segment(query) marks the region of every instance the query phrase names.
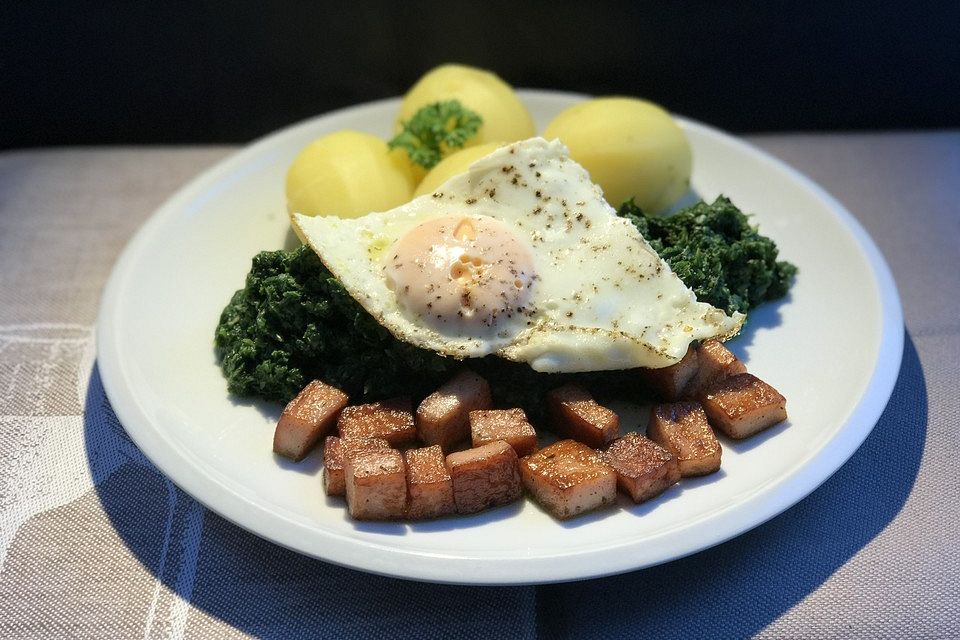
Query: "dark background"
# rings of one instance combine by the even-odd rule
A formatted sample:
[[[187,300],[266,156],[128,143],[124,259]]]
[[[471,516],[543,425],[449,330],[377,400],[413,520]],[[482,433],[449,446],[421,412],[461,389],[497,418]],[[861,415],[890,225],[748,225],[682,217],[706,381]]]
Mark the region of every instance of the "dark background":
[[[206,2],[3,2],[0,11],[0,148],[71,144],[245,142],[294,121],[357,102],[401,94],[425,71],[442,62],[455,61],[490,68],[515,86],[638,95],[664,104],[668,109],[736,132],[819,129],[929,128],[960,126],[960,2],[685,2],[655,1],[627,2],[374,2],[337,5],[317,2]]]

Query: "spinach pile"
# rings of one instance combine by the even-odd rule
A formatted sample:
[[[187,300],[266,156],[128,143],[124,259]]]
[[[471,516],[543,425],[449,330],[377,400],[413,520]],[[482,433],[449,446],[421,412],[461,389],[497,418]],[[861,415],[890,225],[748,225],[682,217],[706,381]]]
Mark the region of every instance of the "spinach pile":
[[[290,401],[311,379],[320,379],[347,392],[355,403],[399,395],[422,396],[436,388],[456,370],[466,365],[490,381],[495,400],[506,406],[523,406],[536,416],[538,399],[563,381],[573,380],[588,387],[600,397],[621,393],[629,381],[615,371],[567,375],[534,373],[526,364],[509,362],[494,356],[463,363],[411,345],[393,337],[351,297],[308,246],[289,251],[264,251],[255,257],[244,288],[236,292],[222,313],[214,338],[215,349],[232,394],[281,402]],[[631,221],[698,298],[730,312],[745,312],[763,302],[785,295],[797,267],[777,259],[777,246],[748,223],[748,217],[722,196],[712,204],[701,203],[668,217],[649,217],[631,202],[625,203],[617,213]]]
[[[291,251],[264,251],[255,256],[244,288],[236,292],[222,313],[215,334],[215,348],[231,392],[241,396],[284,402],[288,401],[313,379],[318,378],[345,391],[353,398],[382,397],[411,394],[411,390],[436,388],[452,368],[453,361],[396,339],[353,299],[307,245]]]
[[[785,296],[798,269],[792,263],[777,260],[779,250],[772,240],[761,235],[742,212],[725,197],[720,196],[711,204],[702,202],[666,217],[647,216],[630,200],[620,207],[617,214],[630,220],[684,283],[694,291],[698,299],[731,313],[737,311],[745,313],[759,304]]]

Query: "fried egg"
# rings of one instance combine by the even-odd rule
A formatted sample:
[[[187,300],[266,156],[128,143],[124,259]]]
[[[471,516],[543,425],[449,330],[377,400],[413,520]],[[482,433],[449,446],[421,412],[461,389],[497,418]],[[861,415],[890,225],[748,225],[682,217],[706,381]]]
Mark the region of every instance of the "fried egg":
[[[460,359],[493,355],[528,363],[535,371],[572,372],[667,366],[680,360],[692,340],[729,337],[741,329],[743,314],[729,315],[697,299],[627,220],[618,217],[584,169],[572,160],[561,142],[532,138],[497,150],[472,164],[467,172],[453,177],[432,192],[397,208],[356,218],[294,216],[295,223],[318,256],[350,294],[398,339]]]

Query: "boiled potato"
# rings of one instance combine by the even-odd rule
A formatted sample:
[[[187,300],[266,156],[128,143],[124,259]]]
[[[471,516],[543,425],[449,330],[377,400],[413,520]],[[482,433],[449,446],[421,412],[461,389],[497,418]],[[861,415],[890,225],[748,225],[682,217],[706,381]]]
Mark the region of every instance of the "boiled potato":
[[[416,181],[402,150],[390,151],[385,141],[373,135],[351,130],[344,130],[323,137],[313,142],[301,151],[288,170],[286,178],[286,192],[288,212],[309,215],[336,215],[340,217],[357,217],[373,211],[383,211],[410,201]]]
[[[535,134],[531,115],[510,86],[493,73],[468,66],[448,64],[433,69],[418,80],[404,97],[396,124],[397,131],[401,130],[401,122],[409,121],[419,109],[429,104],[456,99],[466,108],[479,114],[483,120],[483,124],[477,134],[468,140],[465,146],[473,146],[493,141],[511,142],[531,137]]]
[[[692,165],[691,149],[683,132],[666,111],[653,103],[633,98],[608,97],[589,100],[564,110],[546,128],[544,135],[547,139],[558,138],[569,147],[571,157],[586,168],[595,182],[600,185],[608,202],[616,208],[631,196],[641,208],[652,213],[663,211],[688,191]]]
[[[490,142],[484,144],[459,150],[446,157],[427,173],[415,191],[414,197],[430,193],[453,176],[466,172],[470,165],[477,160],[493,152],[504,143]]]

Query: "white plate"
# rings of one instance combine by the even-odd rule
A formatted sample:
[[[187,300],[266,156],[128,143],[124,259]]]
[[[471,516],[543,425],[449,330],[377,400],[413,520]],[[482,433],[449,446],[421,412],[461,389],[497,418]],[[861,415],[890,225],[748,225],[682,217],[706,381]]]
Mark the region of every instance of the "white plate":
[[[230,399],[213,353],[212,338],[218,316],[234,290],[241,287],[252,257],[258,250],[280,248],[288,235],[282,183],[286,168],[300,148],[321,134],[348,127],[387,137],[399,101],[387,100],[331,113],[281,131],[250,146],[195,179],[158,210],[125,249],[108,282],[99,318],[98,355],[100,372],[112,406],[137,446],[172,480],[211,509],[260,536],[309,555],[366,571],[437,582],[507,584],[559,581],[607,575],[668,561],[722,542],[763,522],[804,498],[845,462],[872,429],[889,397],[899,369],[903,342],[902,311],[888,267],[863,229],[841,205],[805,177],[757,149],[704,125],[682,120],[695,154],[694,187],[708,201],[723,192],[746,211],[801,270],[789,298],[754,312],[747,332],[730,344],[752,370],[787,396],[790,421],[741,444],[724,441],[723,470],[709,478],[686,480],[656,500],[558,523],[528,501],[476,515],[416,524],[356,524],[347,517],[341,502],[323,497],[318,455],[297,466],[280,462],[270,453],[277,408]],[[542,91],[522,91],[540,130],[556,112],[583,97]]]

